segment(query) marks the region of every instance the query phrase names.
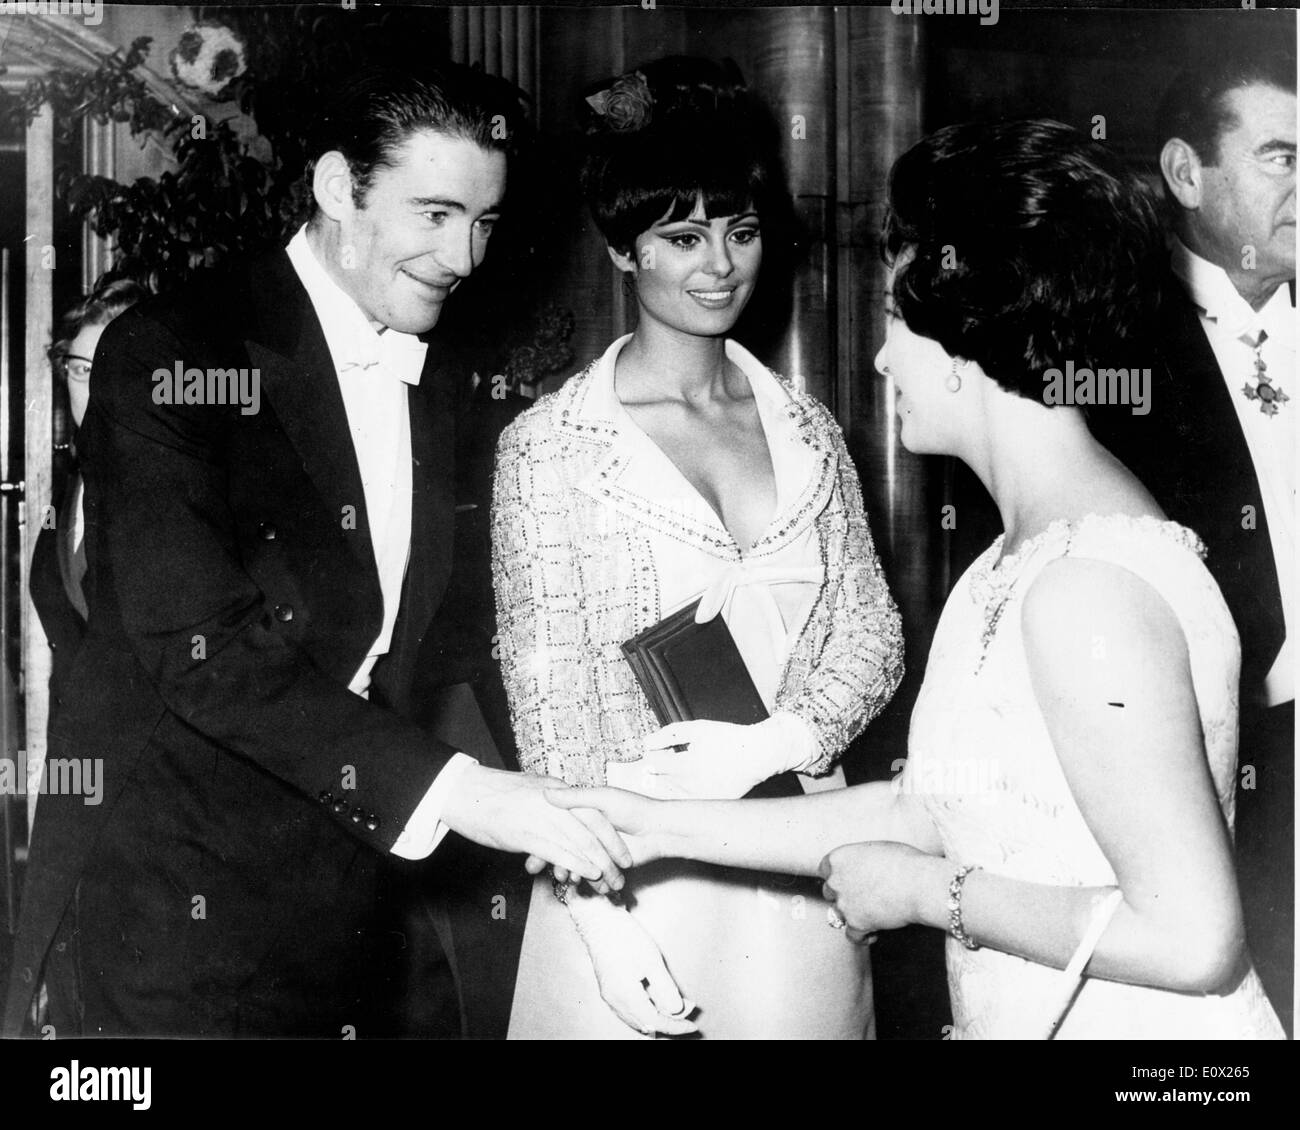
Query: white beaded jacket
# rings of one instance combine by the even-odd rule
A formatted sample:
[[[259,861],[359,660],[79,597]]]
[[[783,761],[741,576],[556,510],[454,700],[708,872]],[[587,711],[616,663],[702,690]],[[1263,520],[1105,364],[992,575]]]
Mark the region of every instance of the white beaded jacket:
[[[629,334],[556,392],[544,397],[507,427],[498,444],[492,512],[492,558],[502,669],[522,766],[580,786],[604,784],[606,762],[635,761],[657,723],[619,645],[668,614],[650,540],[666,536],[723,563],[711,599],[721,606],[742,586],[759,585],[796,540],[818,565],[804,568],[812,595],[780,672],[771,709],[802,719],[815,738],[815,758],[802,772],[822,776],[893,695],[903,674],[901,623],[874,550],[855,469],[836,421],[822,404],[767,369],[735,342],[726,342],[726,354],[748,377],[760,409],[777,479],[792,486],[778,491],[777,515],[752,547],[742,553],[702,498],[687,499],[649,440],[634,424],[614,394],[613,364]]]

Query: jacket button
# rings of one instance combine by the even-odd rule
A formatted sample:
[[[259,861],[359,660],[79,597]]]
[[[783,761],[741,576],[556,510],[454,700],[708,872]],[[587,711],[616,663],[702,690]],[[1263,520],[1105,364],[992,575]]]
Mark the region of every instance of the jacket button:
[[[323,805],[328,805],[333,801],[333,796],[331,792],[327,790],[323,790],[319,795],[318,799]]]
[[[269,523],[261,523],[258,528],[258,532],[261,538],[268,541],[277,539],[277,531],[275,526]]]
[[[293,619],[294,611],[291,605],[285,604],[280,604],[275,607],[274,612],[275,618],[281,622],[288,622]]]
[[[34,974],[32,968],[28,967],[24,967],[21,973],[21,976],[24,983],[30,985],[34,979]]]
[[[369,831],[373,832],[377,830],[380,823],[379,818],[371,812],[366,819],[365,826]]]
[[[332,806],[332,810],[335,814],[340,815],[344,814],[347,810],[348,806],[345,800],[340,799],[334,802]]]
[[[351,819],[354,824],[360,824],[364,816],[364,810],[359,807],[353,809],[351,815]]]

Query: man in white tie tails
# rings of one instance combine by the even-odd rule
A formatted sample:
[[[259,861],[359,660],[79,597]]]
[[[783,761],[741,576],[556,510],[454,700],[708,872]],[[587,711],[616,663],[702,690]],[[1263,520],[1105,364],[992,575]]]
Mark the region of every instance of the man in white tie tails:
[[[1249,944],[1262,982],[1289,1033],[1293,1022],[1295,495],[1297,386],[1295,294],[1296,149],[1295,26],[1293,13],[1277,13],[1279,25],[1260,28],[1249,12],[1240,22],[1253,33],[1244,41],[1215,37],[1213,50],[1174,81],[1158,117],[1161,173],[1175,217],[1169,276],[1158,333],[1163,365],[1154,373],[1150,416],[1099,419],[1101,437],[1143,480],[1168,514],[1201,535],[1208,548],[1207,562],[1236,621],[1242,647],[1236,840],[1238,874]]]
[[[51,755],[103,757],[108,768],[104,803],[88,808],[76,797],[45,797],[36,822],[4,1028],[18,1033],[42,978],[66,1011],[46,1018],[63,1035],[324,1036],[385,1034],[376,1003],[392,967],[384,932],[375,927],[376,871],[387,853],[413,861],[430,856],[448,830],[618,886],[627,851],[603,817],[567,813],[544,801],[545,779],[487,769],[409,722],[414,662],[451,572],[454,377],[424,341],[451,293],[481,262],[506,189],[507,158],[518,132],[518,102],[483,74],[448,67],[436,73],[369,72],[346,84],[322,117],[313,170],[314,215],[287,247],[245,269],[142,304],[110,326],[101,344],[83,435],[89,623]],[[154,403],[150,374],[175,366],[247,369],[261,375],[260,411],[244,415],[239,405]]]

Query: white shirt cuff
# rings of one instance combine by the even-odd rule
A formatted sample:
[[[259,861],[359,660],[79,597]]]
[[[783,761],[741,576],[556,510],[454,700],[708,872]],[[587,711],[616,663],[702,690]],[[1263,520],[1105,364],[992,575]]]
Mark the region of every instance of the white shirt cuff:
[[[447,792],[455,778],[469,765],[477,764],[475,759],[462,752],[456,752],[439,773],[409,819],[404,829],[393,845],[392,854],[408,860],[421,860],[430,856],[450,829],[441,819],[442,808]]]

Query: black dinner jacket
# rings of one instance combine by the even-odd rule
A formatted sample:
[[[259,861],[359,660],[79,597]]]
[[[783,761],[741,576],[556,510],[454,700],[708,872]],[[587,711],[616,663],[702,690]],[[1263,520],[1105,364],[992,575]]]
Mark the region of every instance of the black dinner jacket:
[[[335,368],[309,299],[283,250],[238,271],[140,304],[109,325],[97,352],[95,383],[80,442],[85,483],[88,623],[50,739],[49,757],[103,758],[105,793],[99,806],[52,794],[39,798],[3,1030],[18,1033],[53,934],[96,843],[108,836],[130,837],[114,811],[140,811],[139,796],[165,766],[202,773],[204,793],[176,817],[178,837],[243,868],[247,889],[222,892],[257,931],[262,886],[285,872],[303,875],[303,898],[331,898],[324,875],[351,877],[357,855],[378,858],[389,849],[452,751],[409,721],[415,659],[451,572],[456,376],[432,344],[419,385],[408,388],[413,482],[411,549],[391,650],[374,668],[369,702],[346,689],[381,626],[382,600],[368,527],[364,494]],[[261,410],[245,416],[238,405],[158,405],[153,372],[191,366],[258,370]],[[266,830],[251,842],[232,842],[221,812],[240,811],[241,826]],[[355,789],[340,787],[345,765],[353,768]]]
[[[1206,565],[1217,582],[1237,626],[1242,646],[1242,709],[1247,709],[1260,697],[1265,678],[1283,642],[1285,632],[1279,585],[1259,481],[1232,400],[1195,306],[1181,281],[1170,271],[1162,288],[1157,341],[1160,362],[1153,368],[1149,415],[1133,416],[1125,409],[1112,409],[1097,418],[1093,431],[1143,481],[1170,518],[1198,532],[1207,547]],[[1294,400],[1280,410],[1297,411],[1300,400]]]

